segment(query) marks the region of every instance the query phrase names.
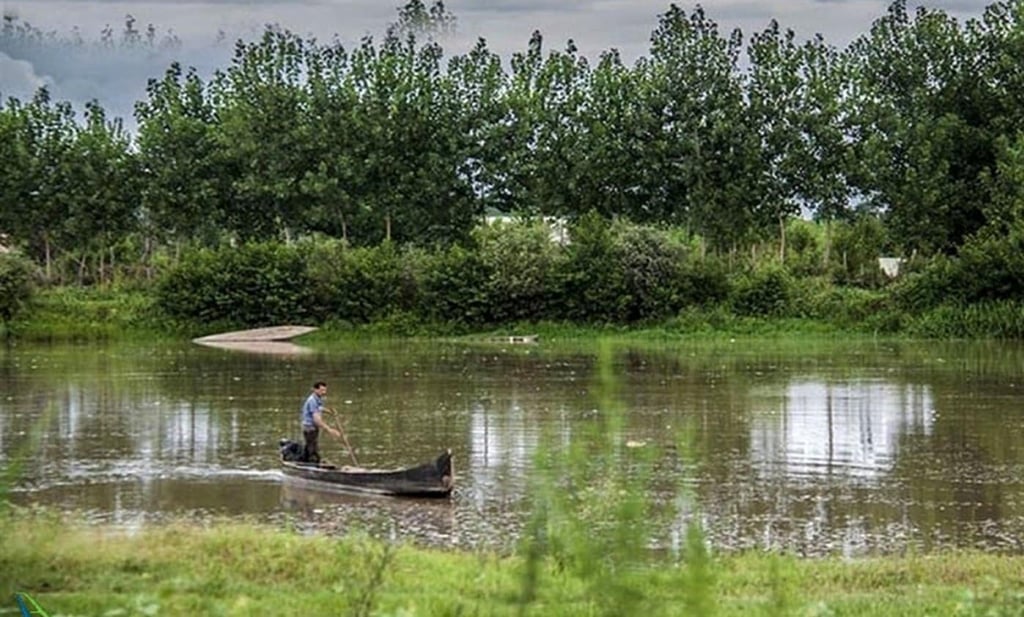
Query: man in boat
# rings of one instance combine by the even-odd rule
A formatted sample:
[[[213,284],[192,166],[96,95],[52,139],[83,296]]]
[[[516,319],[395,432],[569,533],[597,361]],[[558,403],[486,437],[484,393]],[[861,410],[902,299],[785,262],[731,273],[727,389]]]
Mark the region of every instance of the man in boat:
[[[325,430],[336,438],[341,438],[340,431],[326,424],[322,416],[324,410],[323,399],[327,392],[327,386],[325,382],[319,381],[313,385],[312,391],[303,404],[301,414],[301,424],[305,443],[304,460],[308,462],[319,463],[318,440],[320,429]]]

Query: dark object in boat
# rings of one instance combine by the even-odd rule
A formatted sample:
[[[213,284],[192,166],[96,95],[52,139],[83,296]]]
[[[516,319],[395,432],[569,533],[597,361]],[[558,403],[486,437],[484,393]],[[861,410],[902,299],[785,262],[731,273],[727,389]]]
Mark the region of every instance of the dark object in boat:
[[[445,497],[450,495],[454,487],[454,473],[451,450],[446,450],[434,461],[411,467],[389,470],[370,469],[304,462],[300,460],[304,449],[302,445],[289,440],[281,439],[280,455],[282,471],[289,477],[316,482],[326,488],[336,488],[342,490],[387,495],[425,497]]]

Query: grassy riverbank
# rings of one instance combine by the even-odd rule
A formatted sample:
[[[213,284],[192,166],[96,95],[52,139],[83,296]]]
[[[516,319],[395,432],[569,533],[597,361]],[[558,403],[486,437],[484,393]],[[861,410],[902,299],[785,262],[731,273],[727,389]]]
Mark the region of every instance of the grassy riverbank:
[[[458,338],[479,341],[511,335],[539,335],[542,341],[570,341],[600,337],[639,341],[712,341],[732,338],[753,339],[826,338],[861,339],[1018,339],[1024,330],[1024,306],[1011,302],[984,303],[959,307],[945,306],[913,314],[898,310],[881,303],[875,309],[853,308],[838,300],[835,306],[794,316],[755,316],[738,314],[721,305],[688,309],[666,320],[628,324],[593,324],[564,321],[511,321],[503,325],[472,328],[423,320],[411,314],[400,312],[362,324],[339,320],[316,321],[296,318],[297,323],[319,326],[322,330],[302,340],[306,344],[334,343],[340,341],[379,338]],[[29,306],[10,325],[7,333],[15,341],[80,341],[154,339],[187,340],[191,337],[243,328],[241,324],[226,322],[198,324],[171,320],[160,309],[153,291],[146,288],[119,288],[64,287],[41,290]]]
[[[166,615],[270,615],[293,614],[369,615],[608,615],[608,593],[595,594],[585,575],[544,561],[532,575],[524,557],[452,552],[383,544],[353,534],[345,538],[305,537],[291,531],[233,522],[204,526],[182,524],[149,528],[132,535],[101,527],[76,527],[49,515],[18,515],[1,525],[0,580],[4,599],[19,591],[31,594],[51,615],[157,614]],[[809,560],[754,554],[721,557],[696,567],[656,562],[637,571],[621,571],[615,594],[627,600],[626,604],[649,615],[1019,615],[1024,608],[1024,588],[1020,587],[1024,558],[972,553],[856,560]]]
[[[322,330],[303,338],[303,342],[314,345],[363,338],[464,338],[468,340],[483,340],[515,334],[538,335],[542,341],[567,341],[605,337],[641,340],[712,340],[737,336],[766,338],[801,336],[817,337],[850,336],[869,338],[877,334],[861,329],[839,327],[833,324],[813,319],[738,317],[719,311],[689,313],[664,323],[628,326],[612,325],[600,326],[559,322],[521,323],[473,332],[399,317],[358,325],[342,322],[318,323]],[[17,341],[86,341],[150,339],[155,338],[182,339],[234,328],[231,324],[189,327],[172,323],[161,315],[150,292],[140,290],[65,287],[41,291],[33,301],[32,307],[11,324],[11,335]]]
[[[74,341],[129,340],[156,336],[174,337],[179,335],[160,317],[151,293],[143,290],[83,287],[61,287],[43,290],[35,296],[29,308],[10,325],[11,337],[17,340],[36,341]]]

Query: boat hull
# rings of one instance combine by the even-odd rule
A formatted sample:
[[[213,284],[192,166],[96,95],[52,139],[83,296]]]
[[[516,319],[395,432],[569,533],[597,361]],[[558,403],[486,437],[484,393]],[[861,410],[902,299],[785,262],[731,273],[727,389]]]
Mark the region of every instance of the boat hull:
[[[418,497],[449,497],[454,487],[454,469],[451,451],[447,450],[434,461],[412,467],[390,470],[366,469],[300,462],[281,459],[282,472],[288,477],[300,479],[316,486],[332,489],[382,495]]]

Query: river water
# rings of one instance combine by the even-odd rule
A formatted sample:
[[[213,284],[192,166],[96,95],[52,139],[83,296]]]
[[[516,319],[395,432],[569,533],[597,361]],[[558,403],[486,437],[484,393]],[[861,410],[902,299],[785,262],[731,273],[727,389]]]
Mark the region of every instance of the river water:
[[[596,346],[541,343],[534,345],[399,342],[333,345],[325,348],[283,348],[277,353],[215,349],[190,344],[20,345],[0,350],[0,454],[4,463],[24,462],[10,493],[17,505],[41,504],[129,530],[175,518],[240,518],[288,525],[308,533],[341,533],[355,529],[430,545],[468,549],[513,547],[525,524],[538,448],[567,453],[576,440],[596,440],[650,455],[658,475],[646,488],[655,504],[685,503],[674,525],[699,520],[716,550],[773,549],[804,555],[865,555],[968,547],[1010,553],[1024,553],[1024,345],[1003,343],[737,342],[612,347],[610,370],[600,378]],[[329,383],[328,403],[346,415],[348,435],[362,465],[394,467],[430,460],[447,447],[454,451],[458,488],[450,500],[409,500],[322,492],[288,482],[277,469],[276,446],[281,437],[299,438],[299,407],[314,380]],[[610,405],[622,412],[622,426],[611,436],[592,429]],[[324,440],[324,455],[346,463],[344,451]]]

